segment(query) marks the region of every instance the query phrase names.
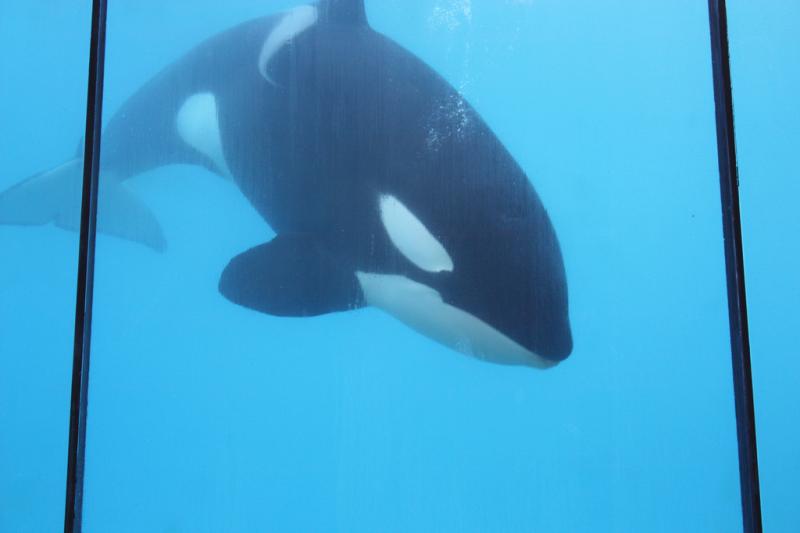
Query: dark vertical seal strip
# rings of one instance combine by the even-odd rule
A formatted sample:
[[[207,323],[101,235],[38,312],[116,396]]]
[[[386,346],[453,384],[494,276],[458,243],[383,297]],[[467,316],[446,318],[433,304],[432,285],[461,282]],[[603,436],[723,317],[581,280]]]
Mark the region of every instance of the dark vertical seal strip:
[[[735,147],[734,124],[728,40],[726,5],[725,0],[709,0],[710,29],[719,167],[730,330],[739,458],[742,510],[745,533],[761,533],[762,529],[752,380],[745,285],[745,280],[738,187],[738,173]]]
[[[77,289],[69,431],[66,499],[64,529],[66,533],[80,533],[82,525],[82,509],[89,367],[93,293],[94,265],[102,111],[106,16],[106,0],[93,0],[92,12],[84,154]]]

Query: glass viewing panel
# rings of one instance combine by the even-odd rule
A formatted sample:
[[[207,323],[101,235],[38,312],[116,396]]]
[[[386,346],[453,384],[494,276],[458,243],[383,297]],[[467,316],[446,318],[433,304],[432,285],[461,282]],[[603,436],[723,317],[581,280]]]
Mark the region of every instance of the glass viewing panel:
[[[741,523],[706,5],[702,3],[584,2],[578,10],[553,1],[436,0],[366,2],[366,19],[352,0],[301,6],[286,1],[170,3],[149,1],[110,3],[106,77],[97,254],[84,517],[85,532],[168,531],[738,531]],[[3,227],[2,236],[22,247],[33,241],[34,231]],[[55,265],[50,240],[46,257],[36,245],[36,269]],[[47,239],[74,244],[74,235],[48,230]],[[33,388],[53,368],[50,360],[37,366]],[[251,19],[265,16],[203,44],[204,39]],[[36,331],[16,343],[53,341]],[[22,302],[43,290],[32,280]],[[41,75],[27,57],[23,74]],[[64,153],[61,138],[53,140],[53,154]]]
[[[91,1],[58,1],[42,2],[3,2],[0,8],[0,136],[0,338],[0,502],[0,532],[42,532],[63,530],[78,244],[78,233],[55,227],[76,228],[79,219],[82,154],[77,149],[85,128],[87,63]]]
[[[800,518],[796,511],[795,484],[800,475],[800,434],[793,423],[787,423],[787,418],[800,411],[800,396],[797,385],[800,372],[797,349],[799,343],[797,303],[800,299],[800,255],[797,236],[800,231],[800,212],[797,207],[800,190],[796,162],[800,133],[797,123],[800,112],[797,97],[800,92],[800,74],[797,69],[800,46],[795,30],[800,20],[800,6],[795,2],[769,2],[757,5],[737,0],[729,2],[729,24],[743,231],[746,272],[763,514],[765,531],[800,531]]]

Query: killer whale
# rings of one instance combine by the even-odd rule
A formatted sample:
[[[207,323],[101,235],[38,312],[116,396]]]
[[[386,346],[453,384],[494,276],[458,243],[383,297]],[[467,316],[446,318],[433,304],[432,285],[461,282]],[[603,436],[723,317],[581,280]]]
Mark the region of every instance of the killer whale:
[[[454,349],[492,362],[550,368],[572,352],[566,276],[559,243],[545,208],[522,169],[473,108],[446,81],[421,60],[369,26],[362,0],[326,0],[247,22],[206,40],[146,83],[125,102],[103,129],[99,230],[164,250],[167,242],[152,211],[125,186],[126,179],[153,168],[174,163],[198,164],[234,182],[278,236],[233,258],[220,276],[219,290],[229,301],[264,313],[283,316],[309,316],[370,306],[379,307],[418,331]],[[55,169],[33,176],[0,194],[0,224],[54,224],[66,228],[76,228],[80,166],[75,158]]]

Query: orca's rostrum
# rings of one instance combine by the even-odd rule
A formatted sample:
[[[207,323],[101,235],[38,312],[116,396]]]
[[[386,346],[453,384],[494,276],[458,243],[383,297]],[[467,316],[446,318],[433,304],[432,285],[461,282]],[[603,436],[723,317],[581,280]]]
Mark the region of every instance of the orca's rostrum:
[[[197,164],[233,180],[278,236],[233,258],[220,276],[219,291],[232,302],[272,315],[305,316],[356,309],[368,305],[383,309],[423,334],[457,350],[492,362],[548,368],[569,355],[572,349],[565,271],[558,241],[546,211],[524,172],[472,107],[445,80],[415,56],[368,25],[362,0],[326,0],[244,23],[205,41],[143,85],[112,117],[103,132],[100,230],[162,250],[166,242],[154,214],[125,185],[126,179],[164,164]],[[0,224],[55,224],[69,229],[77,226],[80,162],[76,159],[25,180],[0,194]]]

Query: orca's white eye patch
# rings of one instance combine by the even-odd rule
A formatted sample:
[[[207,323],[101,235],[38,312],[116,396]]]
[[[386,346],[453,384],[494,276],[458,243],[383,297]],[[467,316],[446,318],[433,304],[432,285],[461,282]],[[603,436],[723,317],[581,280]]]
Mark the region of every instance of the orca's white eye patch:
[[[430,272],[453,271],[453,261],[442,244],[435,238],[427,228],[406,206],[393,196],[389,195],[381,195],[379,202],[381,220],[392,243],[407,259],[421,269]]]
[[[268,65],[273,56],[287,43],[313,25],[318,20],[318,12],[316,7],[307,5],[296,7],[283,16],[268,35],[262,47],[258,61],[258,70],[262,77],[270,83],[275,85],[275,83],[268,73]]]
[[[230,172],[224,157],[219,126],[217,105],[215,96],[209,92],[193,94],[184,102],[177,114],[176,125],[180,138],[190,146],[210,159],[224,176],[230,176]]]

